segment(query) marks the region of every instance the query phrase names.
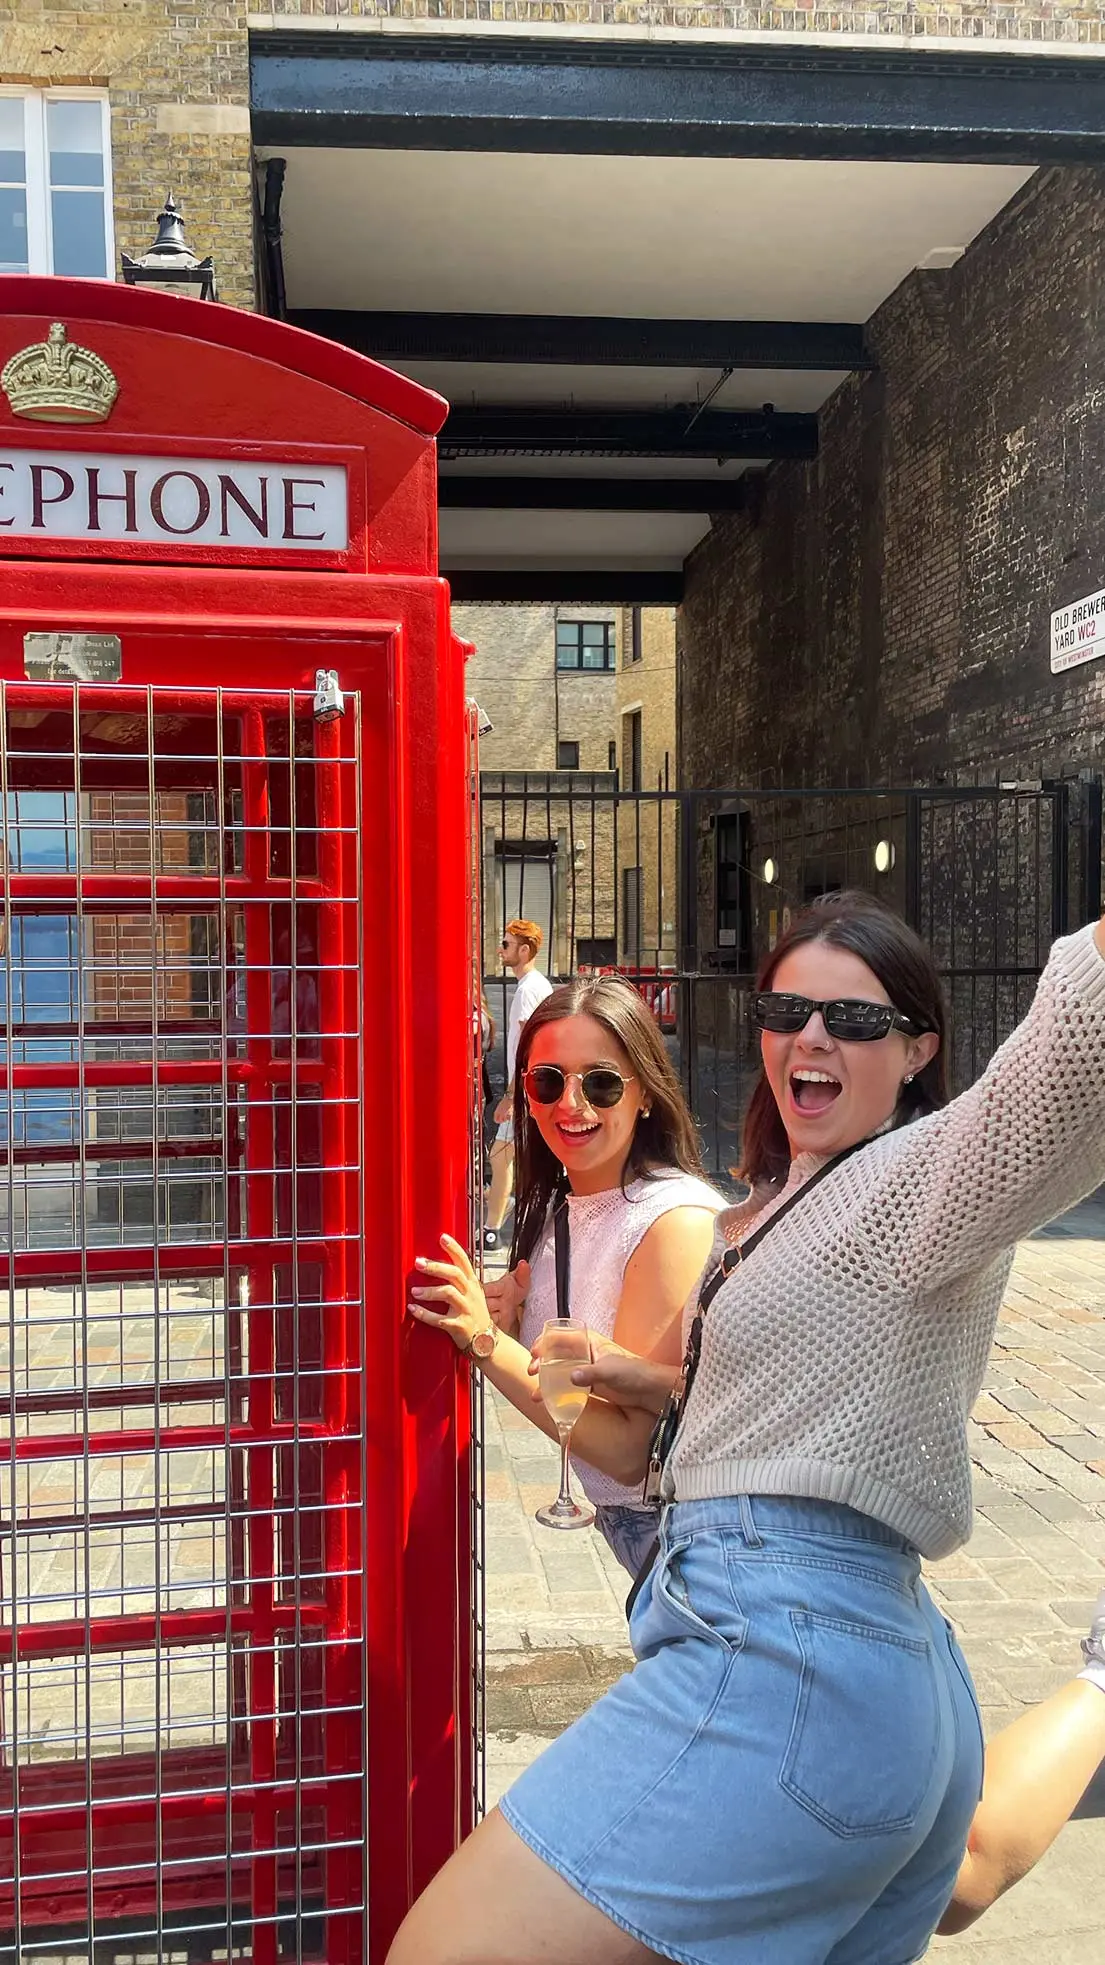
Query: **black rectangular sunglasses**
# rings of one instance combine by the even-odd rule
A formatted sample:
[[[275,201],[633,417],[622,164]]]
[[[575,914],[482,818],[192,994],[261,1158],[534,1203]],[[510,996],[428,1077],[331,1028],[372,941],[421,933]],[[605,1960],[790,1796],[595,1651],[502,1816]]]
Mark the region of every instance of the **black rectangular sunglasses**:
[[[752,995],[751,1018],[757,1028],[779,1034],[794,1034],[803,1029],[814,1012],[820,1012],[826,1030],[836,1041],[849,1042],[873,1041],[884,1037],[894,1028],[910,1036],[920,1035],[922,1026],[893,1006],[857,999],[839,999],[820,1001],[786,992],[762,991]]]

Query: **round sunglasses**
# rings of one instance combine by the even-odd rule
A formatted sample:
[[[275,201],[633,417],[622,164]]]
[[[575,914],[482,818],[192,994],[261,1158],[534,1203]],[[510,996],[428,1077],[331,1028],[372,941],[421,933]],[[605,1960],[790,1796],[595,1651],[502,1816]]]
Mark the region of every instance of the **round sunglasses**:
[[[612,1067],[596,1066],[582,1072],[565,1072],[557,1065],[537,1065],[524,1072],[523,1082],[527,1095],[533,1104],[545,1106],[555,1104],[562,1098],[569,1080],[575,1079],[579,1084],[583,1098],[593,1109],[608,1109],[617,1105],[623,1097],[626,1085],[633,1081],[632,1076],[625,1078]]]
[[[763,991],[753,994],[751,1006],[752,1021],[758,1029],[778,1034],[794,1034],[802,1030],[815,1012],[820,1012],[827,1033],[838,1042],[861,1042],[882,1039],[894,1028],[911,1037],[921,1034],[923,1026],[893,1006],[857,999],[814,1000],[787,992]]]

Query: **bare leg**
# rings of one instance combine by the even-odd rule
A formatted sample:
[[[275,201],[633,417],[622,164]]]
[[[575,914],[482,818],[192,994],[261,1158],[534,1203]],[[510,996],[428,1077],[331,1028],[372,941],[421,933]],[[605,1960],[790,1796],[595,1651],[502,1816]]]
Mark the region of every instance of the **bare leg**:
[[[967,1850],[951,1903],[938,1929],[949,1936],[967,1928],[1006,1890],[1023,1877],[1044,1854],[1071,1815],[1105,1756],[1105,1692],[1092,1682],[1076,1679],[1044,1702],[1028,1710],[986,1746],[984,1790],[971,1827]]]
[[[507,1141],[495,1140],[490,1149],[492,1180],[487,1212],[487,1226],[496,1231],[500,1230],[511,1192],[513,1172],[514,1150],[513,1145]]]
[[[659,1955],[637,1942],[590,1904],[522,1841],[495,1808],[436,1876],[406,1918],[389,1953],[386,1965],[583,1965],[653,1965]]]

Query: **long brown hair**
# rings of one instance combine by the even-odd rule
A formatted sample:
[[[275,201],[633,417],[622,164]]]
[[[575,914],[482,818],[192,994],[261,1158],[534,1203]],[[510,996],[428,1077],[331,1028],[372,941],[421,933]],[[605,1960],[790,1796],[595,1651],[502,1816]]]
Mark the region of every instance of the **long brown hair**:
[[[901,917],[874,897],[857,890],[834,893],[814,903],[794,920],[761,964],[756,989],[769,989],[780,964],[796,947],[820,941],[858,956],[879,980],[895,1006],[925,1031],[936,1032],[940,1040],[935,1056],[901,1091],[896,1117],[898,1124],[939,1108],[947,1102],[946,1047],[947,1017],[942,987],[930,951]],[[781,1113],[762,1067],[744,1119],[740,1176],[752,1184],[784,1180],[790,1165],[790,1148]]]
[[[544,1140],[530,1113],[523,1082],[534,1040],[542,1028],[568,1017],[584,1014],[591,1017],[625,1050],[650,1110],[639,1115],[622,1175],[622,1189],[633,1179],[669,1169],[703,1177],[698,1135],[654,1018],[633,985],[615,976],[579,977],[559,987],[543,1000],[523,1025],[515,1065],[514,1121],[516,1210],[509,1266],[530,1258],[542,1235],[550,1203],[567,1179],[563,1165]]]

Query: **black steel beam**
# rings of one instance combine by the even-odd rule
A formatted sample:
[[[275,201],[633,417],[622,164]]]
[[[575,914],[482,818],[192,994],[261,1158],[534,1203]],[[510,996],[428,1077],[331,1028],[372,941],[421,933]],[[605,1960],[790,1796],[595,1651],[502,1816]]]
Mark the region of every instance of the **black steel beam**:
[[[678,605],[683,598],[684,578],[682,571],[670,572],[619,570],[584,572],[554,569],[519,572],[444,570],[454,602],[573,603],[583,605]]]
[[[881,46],[843,48],[631,41],[608,42],[453,34],[349,35],[283,29],[251,35],[252,134],[257,145],[635,155],[738,156],[972,162],[1090,162],[1105,159],[1105,91],[1102,64],[1091,57],[892,49]]]
[[[442,457],[535,453],[608,456],[698,456],[732,458],[812,458],[817,452],[817,416],[769,411],[745,412],[698,411],[692,406],[652,411],[490,405],[451,410],[438,442]]]
[[[451,475],[441,475],[438,480],[439,504],[443,509],[467,509],[682,513],[705,514],[742,509],[748,497],[744,479],[648,479]]]
[[[395,360],[519,364],[851,371],[875,368],[861,324],[832,322],[669,320],[584,316],[509,315],[302,309],[290,313],[293,324],[370,356]]]

